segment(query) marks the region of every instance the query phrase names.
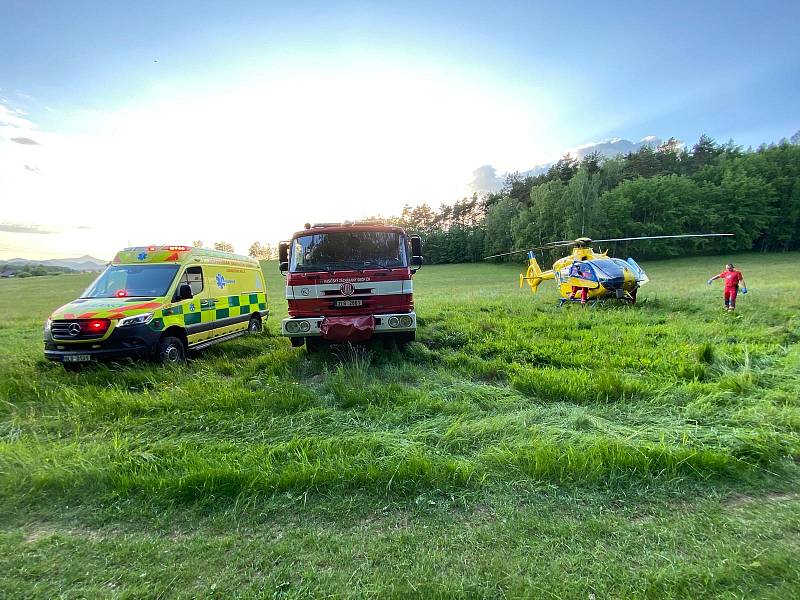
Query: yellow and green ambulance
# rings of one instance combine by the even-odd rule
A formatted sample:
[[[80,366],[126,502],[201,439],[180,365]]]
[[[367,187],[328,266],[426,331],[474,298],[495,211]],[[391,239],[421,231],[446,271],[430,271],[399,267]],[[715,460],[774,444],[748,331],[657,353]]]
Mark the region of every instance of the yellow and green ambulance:
[[[259,263],[254,259],[225,252],[185,246],[129,247],[119,252],[103,273],[88,287],[81,297],[54,311],[47,321],[44,328],[45,358],[63,363],[69,369],[91,361],[133,356],[149,356],[165,364],[184,361],[187,353],[248,333],[258,333],[269,314],[264,279]]]

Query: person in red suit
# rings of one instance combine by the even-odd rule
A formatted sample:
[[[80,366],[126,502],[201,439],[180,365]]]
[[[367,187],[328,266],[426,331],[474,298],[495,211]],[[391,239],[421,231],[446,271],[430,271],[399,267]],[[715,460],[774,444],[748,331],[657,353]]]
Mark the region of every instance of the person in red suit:
[[[714,276],[707,281],[707,285],[711,285],[716,279],[723,279],[725,284],[724,289],[724,298],[725,310],[731,311],[735,311],[736,298],[738,294],[739,286],[741,282],[743,295],[747,293],[747,288],[742,273],[736,269],[732,263],[728,263],[724,271]]]

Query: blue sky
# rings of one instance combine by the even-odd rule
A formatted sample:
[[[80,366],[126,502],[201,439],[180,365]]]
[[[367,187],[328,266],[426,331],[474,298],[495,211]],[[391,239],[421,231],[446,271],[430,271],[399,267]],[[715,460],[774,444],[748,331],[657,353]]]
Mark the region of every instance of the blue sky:
[[[74,253],[81,249],[107,254],[128,242],[183,241],[189,238],[233,239],[239,251],[252,238],[274,242],[304,221],[397,212],[405,204],[451,202],[467,191],[473,169],[489,163],[501,172],[527,169],[579,145],[613,137],[674,136],[691,143],[702,133],[748,146],[780,139],[800,129],[800,35],[800,2],[555,3],[285,3],[249,2],[57,3],[10,1],[0,7],[0,171],[0,194],[16,205],[0,221],[33,228],[30,234],[0,231],[0,253]],[[128,203],[192,204],[206,215],[233,196],[242,204],[259,205],[268,217],[258,226],[220,220],[215,229],[199,218],[175,229],[123,212]],[[51,214],[68,228],[49,235],[32,231],[57,231],[42,215]],[[131,223],[115,230],[116,240],[104,225],[110,217]],[[37,145],[11,142],[12,137],[35,140]]]

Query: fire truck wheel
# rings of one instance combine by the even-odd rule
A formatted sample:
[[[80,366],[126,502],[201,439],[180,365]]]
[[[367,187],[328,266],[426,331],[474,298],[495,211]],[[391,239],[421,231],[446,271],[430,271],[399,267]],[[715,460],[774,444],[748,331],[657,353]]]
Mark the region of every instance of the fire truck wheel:
[[[249,335],[253,335],[258,333],[262,331],[262,324],[260,319],[256,317],[251,317],[249,321],[248,327],[247,331]]]
[[[160,341],[157,355],[158,359],[161,364],[179,364],[185,361],[186,351],[183,343],[179,338],[171,336],[166,336]]]
[[[415,340],[415,332],[411,331],[413,332],[398,333],[395,338],[396,342],[399,347],[404,347]]]
[[[322,345],[322,340],[316,337],[306,337],[305,340],[307,352],[311,353],[319,351]]]

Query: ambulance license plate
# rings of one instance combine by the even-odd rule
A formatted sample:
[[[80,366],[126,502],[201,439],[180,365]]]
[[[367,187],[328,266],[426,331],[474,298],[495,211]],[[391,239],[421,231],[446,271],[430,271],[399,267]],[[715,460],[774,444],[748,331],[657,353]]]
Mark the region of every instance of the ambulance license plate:
[[[335,302],[335,307],[357,307],[363,305],[363,300],[357,299],[359,300],[340,300]]]
[[[87,362],[91,361],[91,355],[87,354],[76,354],[72,355],[63,355],[63,362]]]

